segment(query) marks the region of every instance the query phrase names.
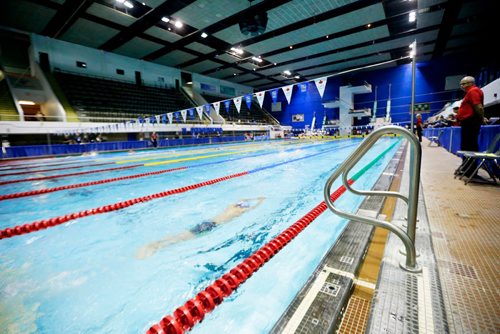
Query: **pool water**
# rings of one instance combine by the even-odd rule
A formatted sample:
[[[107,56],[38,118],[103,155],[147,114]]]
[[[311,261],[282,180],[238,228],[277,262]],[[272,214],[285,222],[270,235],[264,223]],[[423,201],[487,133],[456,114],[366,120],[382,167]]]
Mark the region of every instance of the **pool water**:
[[[323,200],[323,188],[327,179],[335,169],[361,141],[357,139],[343,141],[298,143],[280,142],[214,146],[38,160],[31,161],[32,170],[79,166],[83,168],[3,176],[8,173],[23,171],[28,162],[3,163],[0,167],[0,181],[39,177],[138,164],[136,168],[0,185],[0,195],[106,179],[185,166],[185,170],[7,200],[0,201],[0,229],[64,215],[185,186],[245,171],[252,173],[211,185],[138,204],[116,211],[84,217],[44,230],[0,240],[0,333],[144,333],[153,324],[158,322],[295,222]],[[345,227],[346,222],[327,210],[192,329],[192,333],[267,333],[290,303]],[[397,149],[397,145],[355,183],[355,188],[370,189]],[[398,139],[384,138],[379,141],[360,162],[354,173],[394,143]],[[354,212],[364,198],[345,193],[336,203],[342,209]],[[230,206],[243,199],[264,198],[258,206],[239,211]],[[195,236],[191,231],[201,222],[224,221],[208,231]],[[111,164],[88,167],[83,166],[104,162]],[[50,165],[64,162],[68,165]]]

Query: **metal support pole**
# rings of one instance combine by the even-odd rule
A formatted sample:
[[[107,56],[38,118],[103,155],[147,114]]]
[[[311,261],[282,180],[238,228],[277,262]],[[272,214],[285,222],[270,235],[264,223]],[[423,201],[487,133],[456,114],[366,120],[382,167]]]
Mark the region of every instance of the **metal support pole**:
[[[411,110],[410,108],[411,118],[410,130],[413,134],[414,132],[414,115],[415,95],[415,87],[416,77],[415,79],[416,73],[416,49],[417,45],[416,40],[412,43],[412,51],[411,51],[413,55],[412,60],[412,82],[411,103]]]

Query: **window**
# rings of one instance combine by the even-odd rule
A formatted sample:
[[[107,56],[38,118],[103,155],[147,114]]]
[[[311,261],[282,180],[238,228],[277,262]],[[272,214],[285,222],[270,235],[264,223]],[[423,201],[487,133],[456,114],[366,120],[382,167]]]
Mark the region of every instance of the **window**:
[[[88,65],[84,62],[78,61],[76,61],[76,66],[82,68],[86,68],[87,66]]]
[[[120,75],[124,75],[125,73],[126,72],[122,69],[116,69],[116,74]]]

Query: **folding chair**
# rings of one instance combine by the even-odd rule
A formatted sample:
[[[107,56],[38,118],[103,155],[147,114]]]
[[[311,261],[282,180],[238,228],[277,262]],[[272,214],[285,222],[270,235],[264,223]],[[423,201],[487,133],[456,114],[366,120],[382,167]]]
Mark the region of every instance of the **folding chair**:
[[[487,172],[491,179],[496,185],[497,181],[497,178],[500,178],[500,167],[498,162],[500,158],[500,149],[496,150],[497,145],[500,140],[500,133],[496,135],[486,151],[482,152],[462,151],[457,151],[457,154],[462,155],[464,159],[463,163],[459,166],[455,172],[455,178],[459,176],[459,179],[465,179],[465,184],[472,180],[471,179],[477,175],[478,171],[482,168]],[[474,170],[467,176],[466,176],[473,168]]]
[[[432,146],[430,145],[434,143],[437,145],[435,146],[440,146],[440,139],[444,131],[445,130],[440,130],[437,136],[432,136],[428,137],[429,141],[429,142],[428,146]]]

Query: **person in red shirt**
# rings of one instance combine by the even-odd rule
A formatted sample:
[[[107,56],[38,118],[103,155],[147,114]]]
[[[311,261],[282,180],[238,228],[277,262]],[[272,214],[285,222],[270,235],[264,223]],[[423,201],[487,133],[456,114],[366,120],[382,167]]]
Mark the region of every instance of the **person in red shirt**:
[[[481,126],[483,124],[484,116],[484,95],[482,90],[476,86],[474,77],[470,76],[466,76],[460,80],[460,87],[465,93],[459,109],[456,118],[460,123],[461,129],[461,150],[479,152],[478,140]],[[475,168],[468,165],[460,167],[466,177],[470,177]]]
[[[420,142],[422,142],[422,139],[423,123],[421,114],[417,114],[416,117],[416,130],[419,141]]]

